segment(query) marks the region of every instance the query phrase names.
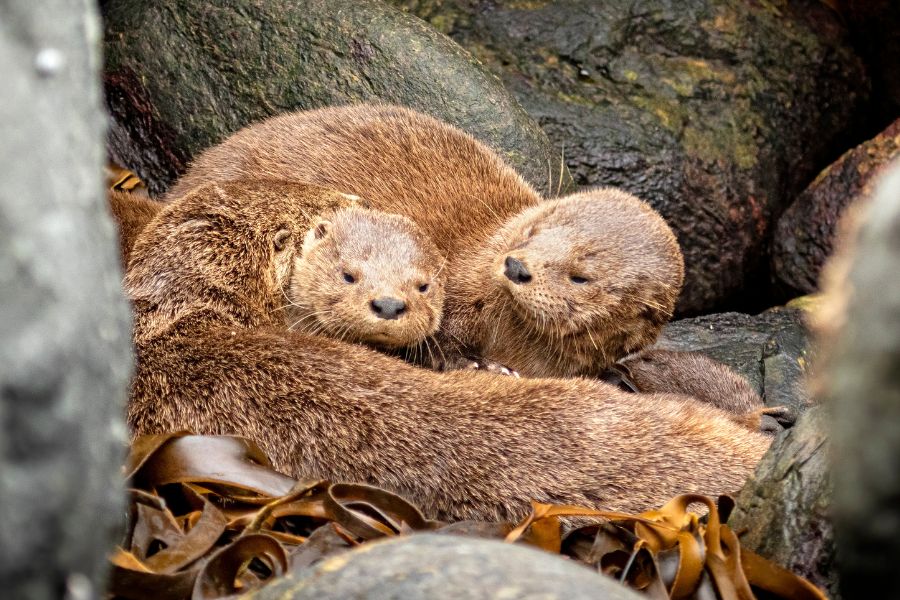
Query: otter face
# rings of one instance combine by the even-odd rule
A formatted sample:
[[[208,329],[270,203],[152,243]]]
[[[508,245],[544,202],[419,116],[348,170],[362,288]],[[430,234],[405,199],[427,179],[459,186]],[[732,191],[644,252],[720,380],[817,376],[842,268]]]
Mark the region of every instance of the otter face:
[[[388,348],[399,348],[416,344],[437,331],[443,309],[444,287],[440,277],[443,260],[434,245],[410,220],[400,216],[361,208],[344,208],[316,221],[305,237],[301,251],[294,261],[287,296],[292,305],[288,312],[289,326],[295,329]]]
[[[611,352],[624,354],[631,351],[626,347],[652,340],[671,315],[683,276],[681,253],[671,230],[657,213],[637,198],[619,190],[599,189],[545,202],[516,215],[495,235],[493,248],[499,249],[491,265],[493,281],[508,298],[521,325],[540,337],[575,340],[605,351],[612,345],[624,346]]]

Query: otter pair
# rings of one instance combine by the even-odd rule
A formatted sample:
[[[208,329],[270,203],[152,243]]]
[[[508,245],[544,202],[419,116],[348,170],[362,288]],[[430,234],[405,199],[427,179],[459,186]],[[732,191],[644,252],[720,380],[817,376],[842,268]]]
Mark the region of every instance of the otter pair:
[[[616,189],[598,189],[546,201],[490,149],[459,129],[411,110],[393,106],[359,105],[285,114],[245,128],[199,156],[168,196],[173,199],[206,182],[242,179],[270,179],[312,183],[362,197],[368,208],[345,208],[319,219],[307,236],[287,298],[286,321],[294,329],[390,348],[406,348],[416,361],[444,370],[473,365],[503,365],[528,376],[597,376],[618,359],[653,342],[672,313],[683,278],[682,256],[672,231],[654,210],[632,195]]]

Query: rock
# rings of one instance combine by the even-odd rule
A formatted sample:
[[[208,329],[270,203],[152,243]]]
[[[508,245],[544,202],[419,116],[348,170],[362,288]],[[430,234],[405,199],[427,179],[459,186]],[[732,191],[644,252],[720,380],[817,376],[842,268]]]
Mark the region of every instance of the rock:
[[[824,399],[833,410],[834,482],[835,490],[834,513],[842,592],[846,598],[869,597],[874,589],[881,598],[900,598],[900,580],[897,576],[897,566],[900,562],[900,402],[900,279],[900,161],[896,161],[879,183],[856,239],[854,253],[842,252],[843,264],[850,267],[847,279],[825,291],[834,298],[847,297],[846,310],[829,322],[842,324],[837,334],[824,339],[823,349],[828,351],[827,363],[823,369]]]
[[[900,114],[900,79],[896,76],[900,69],[900,36],[896,35],[900,27],[900,4],[894,0],[868,0],[861,2],[846,0],[837,0],[835,3],[842,17],[848,24],[855,47],[866,63],[867,71],[871,74],[872,80],[873,119],[882,123],[888,122]]]
[[[506,544],[499,541],[429,534],[415,535],[365,544],[358,549],[324,561],[310,569],[302,570],[270,584],[247,598],[254,600],[284,600],[288,599],[343,600],[349,598],[365,598],[369,600],[408,600],[439,598],[452,598],[456,600],[488,600],[502,598],[512,600],[637,600],[643,597],[609,578],[571,561],[526,546]]]
[[[804,381],[810,359],[809,338],[802,311],[796,309],[776,308],[754,316],[741,313],[722,313],[674,321],[665,328],[655,347],[669,350],[698,351],[733,368],[746,377],[769,406],[788,406],[797,411],[805,410],[808,402]]]
[[[391,0],[421,16],[466,47],[494,71],[545,129],[557,148],[564,147],[566,160],[579,185],[611,184],[622,187],[651,202],[677,232],[687,263],[686,283],[678,308],[684,315],[727,305],[751,306],[766,289],[753,281],[764,281],[766,243],[773,221],[826,161],[848,146],[843,134],[854,129],[855,117],[867,96],[868,83],[862,65],[849,46],[838,18],[822,1],[753,3],[740,0],[696,0],[675,3],[663,0],[569,0],[558,2],[473,2],[469,0]]]
[[[94,3],[50,0],[43,2],[16,2],[0,4],[0,72],[5,90],[0,109],[0,182],[0,459],[0,587],[4,598],[44,599],[68,597],[76,599],[102,597],[107,554],[114,544],[123,508],[123,487],[119,471],[127,439],[123,416],[131,363],[129,310],[121,290],[115,234],[102,191],[105,131],[100,86],[99,21]]]
[[[795,426],[778,437],[736,499],[736,507],[727,524],[737,531],[747,530],[740,538],[743,546],[809,580],[826,591],[832,600],[839,600],[838,580],[833,529],[829,513],[832,495],[827,437],[828,420],[821,407],[815,407],[802,415]]]
[[[106,4],[105,83],[112,124],[109,146],[115,160],[136,172],[157,196],[185,169],[192,157],[247,124],[286,111],[365,101],[391,102],[412,107],[464,128],[497,151],[539,190],[566,188],[570,180],[567,171],[560,185],[557,152],[552,152],[546,136],[501,84],[460,47],[415,18],[374,0],[311,0],[300,3],[290,0],[224,0],[212,8],[207,4],[164,0],[157,2],[122,0]]]
[[[854,198],[870,196],[874,182],[884,166],[900,155],[900,118],[876,137],[847,152],[820,174],[779,219],[776,227],[771,254],[774,274],[781,284],[795,292],[810,293],[818,288],[820,270],[826,259],[832,253],[835,227],[839,217]]]

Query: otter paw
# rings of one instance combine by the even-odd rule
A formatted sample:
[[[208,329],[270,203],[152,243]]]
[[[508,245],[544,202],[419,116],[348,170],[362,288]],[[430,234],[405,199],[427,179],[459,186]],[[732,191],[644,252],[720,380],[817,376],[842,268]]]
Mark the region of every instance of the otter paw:
[[[483,359],[479,359],[477,360],[470,360],[469,365],[465,368],[472,370],[482,370],[497,374],[519,378],[521,377],[517,372],[506,367],[496,362]]]
[[[767,407],[744,414],[741,421],[750,428],[765,434],[773,435],[778,433],[793,426],[796,420],[796,414],[789,407],[783,406]]]

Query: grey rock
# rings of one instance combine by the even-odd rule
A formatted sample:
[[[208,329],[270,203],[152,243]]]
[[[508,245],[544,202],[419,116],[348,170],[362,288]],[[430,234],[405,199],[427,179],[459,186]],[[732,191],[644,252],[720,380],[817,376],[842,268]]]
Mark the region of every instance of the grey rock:
[[[560,183],[559,152],[552,150],[545,134],[495,78],[462,48],[417,19],[373,0],[268,0],[226,0],[214,4],[167,0],[152,2],[123,0],[105,5],[105,87],[113,121],[109,144],[114,158],[140,175],[153,194],[160,194],[184,170],[193,156],[249,123],[286,111],[366,101],[389,102],[409,106],[457,125],[498,151],[509,163],[542,192],[566,188],[571,180],[566,170]]]
[[[790,308],[774,308],[757,315],[738,313],[721,313],[674,321],[665,328],[655,347],[668,350],[697,351],[731,367],[744,376],[765,400],[767,406],[787,406],[798,412],[806,408],[809,400],[805,380],[812,353],[803,311]]]
[[[802,415],[795,426],[778,437],[736,499],[736,508],[727,522],[735,531],[747,530],[740,538],[743,546],[807,579],[824,590],[832,600],[840,599],[835,552],[834,532],[830,517],[832,490],[828,436],[828,419],[822,407],[815,407]]]
[[[838,16],[821,1],[762,3],[739,0],[565,0],[554,2],[474,2],[470,0],[391,0],[424,18],[474,53],[499,76],[565,155],[578,185],[618,185],[649,201],[664,215],[677,234],[686,256],[686,282],[678,307],[682,314],[705,312],[724,306],[750,305],[766,292],[764,281],[767,234],[779,214],[831,157],[845,146],[867,96],[868,82],[861,62],[852,50]]]
[[[897,566],[900,562],[900,275],[900,162],[895,162],[886,178],[879,184],[858,235],[845,288],[850,294],[844,324],[837,338],[829,341],[824,397],[834,414],[833,424],[835,507],[834,513],[843,593],[848,598],[867,597],[876,589],[879,598],[900,598],[900,580],[897,576]]]
[[[0,3],[0,76],[3,82],[0,122],[3,139],[0,151],[0,450],[0,587],[4,598],[101,597],[107,556],[122,518],[123,492],[119,473],[127,436],[122,416],[131,366],[129,310],[121,290],[115,234],[102,191],[105,128],[101,98],[99,42],[100,24],[93,1],[16,0]]]
[[[611,579],[573,562],[539,550],[498,541],[429,534],[416,535],[366,544],[356,550],[328,559],[309,569],[297,572],[249,596],[254,600],[299,599],[332,600],[364,599],[369,600],[414,600],[419,599],[476,600],[636,600],[643,597]]]

